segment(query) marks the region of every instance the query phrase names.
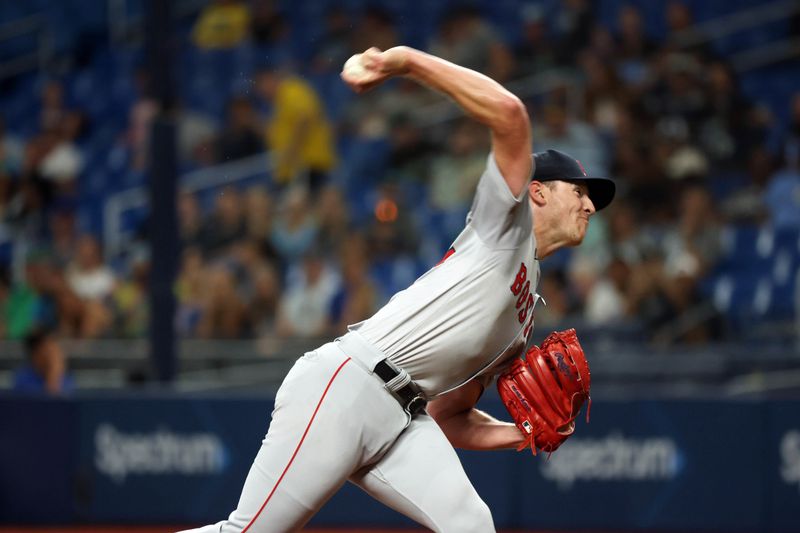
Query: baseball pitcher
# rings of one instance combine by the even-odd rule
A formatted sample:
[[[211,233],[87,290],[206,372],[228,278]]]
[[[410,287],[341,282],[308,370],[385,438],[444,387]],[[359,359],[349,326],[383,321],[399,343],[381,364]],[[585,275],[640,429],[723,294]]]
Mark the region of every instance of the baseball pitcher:
[[[592,215],[612,201],[615,190],[613,181],[588,176],[580,163],[565,154],[550,150],[532,155],[530,121],[523,102],[490,78],[420,51],[402,46],[383,51],[372,48],[350,59],[342,72],[343,81],[359,94],[395,76],[404,76],[452,98],[467,114],[490,129],[492,148],[464,228],[440,263],[395,296],[371,318],[349,327],[349,333],[299,358],[279,388],[268,431],[245,482],[237,507],[226,520],[191,531],[206,533],[298,531],[346,481],[352,482],[380,501],[434,531],[460,533],[495,531],[491,514],[467,478],[453,447],[479,450],[510,448],[553,451],[574,431],[574,420],[589,394],[590,372],[574,331],[554,333],[539,347],[533,346],[522,360],[533,325],[541,261],[562,247],[580,245]],[[498,387],[514,423],[501,422],[474,408],[483,391],[499,374]]]

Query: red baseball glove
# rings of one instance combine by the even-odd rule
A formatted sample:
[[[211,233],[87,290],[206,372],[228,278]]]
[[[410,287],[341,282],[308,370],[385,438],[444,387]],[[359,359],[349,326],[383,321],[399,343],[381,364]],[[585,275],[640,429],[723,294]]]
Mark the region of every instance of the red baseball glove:
[[[518,427],[529,438],[520,450],[530,445],[535,456],[537,449],[553,453],[574,431],[576,418],[584,402],[589,399],[586,416],[588,423],[590,404],[590,370],[574,329],[551,333],[542,343],[540,347],[534,346],[527,352],[526,357],[515,360],[510,368],[499,376],[497,383],[498,390],[504,404]]]

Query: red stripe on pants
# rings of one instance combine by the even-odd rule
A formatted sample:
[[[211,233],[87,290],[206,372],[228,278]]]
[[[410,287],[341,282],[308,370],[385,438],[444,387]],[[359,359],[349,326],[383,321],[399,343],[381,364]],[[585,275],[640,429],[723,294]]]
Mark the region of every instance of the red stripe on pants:
[[[275,485],[253,518],[241,532],[246,533],[260,515],[280,484],[300,449],[307,435],[319,409],[331,385],[341,370],[351,359],[348,357],[337,369],[328,383],[318,403],[306,428],[302,436],[289,461]]]

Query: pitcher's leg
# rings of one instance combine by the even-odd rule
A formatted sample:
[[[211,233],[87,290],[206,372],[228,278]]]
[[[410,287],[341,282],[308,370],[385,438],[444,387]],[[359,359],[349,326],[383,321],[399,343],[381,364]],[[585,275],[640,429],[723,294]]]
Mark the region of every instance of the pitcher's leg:
[[[349,474],[358,464],[359,450],[342,431],[343,422],[339,420],[338,410],[349,403],[352,386],[349,382],[352,376],[348,371],[353,362],[347,358],[322,357],[315,354],[300,359],[287,377],[276,398],[276,406],[268,432],[256,457],[245,482],[237,508],[223,525],[221,533],[245,532],[274,533],[298,530],[340,487]]]
[[[375,498],[412,519],[438,532],[449,533],[487,533],[495,531],[490,510],[478,495],[466,475],[456,453],[434,420],[426,415],[417,417],[378,463],[363,469],[349,479]]]
[[[270,427],[247,477],[237,508],[213,533],[281,533],[298,530],[361,465],[371,464],[384,455],[404,429],[407,421],[406,415],[392,396],[386,392],[382,381],[346,355],[332,342],[300,358],[285,379],[277,395]]]
[[[361,456],[358,439],[352,439],[358,420],[341,416],[342,410],[350,410],[354,392],[359,389],[358,380],[363,380],[363,371],[356,369],[350,359],[341,355],[312,353],[300,358],[287,376],[277,395],[271,423],[267,434],[248,474],[237,507],[225,521],[210,528],[215,533],[282,533],[299,530],[303,525],[343,483],[358,466]],[[210,530],[200,528],[203,533]]]

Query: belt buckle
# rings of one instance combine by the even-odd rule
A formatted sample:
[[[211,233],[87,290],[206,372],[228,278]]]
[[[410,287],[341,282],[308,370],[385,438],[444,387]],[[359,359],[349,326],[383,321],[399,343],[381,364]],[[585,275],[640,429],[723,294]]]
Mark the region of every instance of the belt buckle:
[[[418,392],[406,405],[404,409],[409,415],[413,416],[424,410],[427,404],[427,400],[425,398],[422,392]]]

